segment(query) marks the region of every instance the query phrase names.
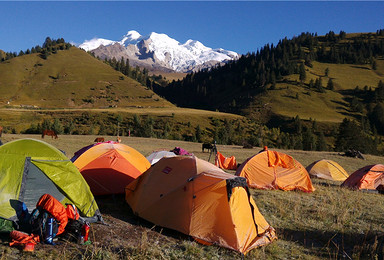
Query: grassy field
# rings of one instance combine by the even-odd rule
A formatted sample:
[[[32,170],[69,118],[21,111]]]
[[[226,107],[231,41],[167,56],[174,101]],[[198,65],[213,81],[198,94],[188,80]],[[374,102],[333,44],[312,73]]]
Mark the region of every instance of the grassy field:
[[[116,71],[110,66],[77,48],[73,47],[68,50],[63,50],[51,55],[47,59],[43,59],[37,54],[25,55],[0,63],[0,106],[23,107],[29,106],[43,108],[81,108],[122,107],[150,106],[155,107],[173,107],[173,105],[142,85],[136,81]]]
[[[327,63],[313,62],[313,68],[306,67],[306,79],[301,85],[299,82],[299,74],[294,74],[286,77],[287,81],[276,84],[276,89],[268,91],[269,92],[257,101],[265,104],[276,114],[288,117],[294,117],[298,114],[301,119],[315,119],[319,122],[339,123],[345,118],[351,118],[356,117],[356,113],[351,110],[347,101],[350,96],[343,94],[343,90],[354,90],[358,85],[361,90],[366,86],[375,89],[380,80],[384,81],[384,59],[377,59],[378,69],[373,71],[369,65],[333,64]],[[309,89],[307,86],[311,80],[315,81],[318,77],[322,79],[322,85],[325,91],[323,94],[313,89]],[[334,91],[328,90],[326,88],[329,79],[332,79],[334,86]],[[329,71],[328,76],[324,75],[327,67]]]
[[[279,239],[268,246],[252,250],[244,259],[383,259],[384,253],[383,235],[384,231],[384,214],[384,197],[380,194],[354,191],[339,187],[341,183],[316,179],[312,179],[316,191],[312,193],[253,190],[251,192],[261,212],[269,223],[276,229]],[[99,197],[97,201],[107,225],[91,224],[91,245],[85,246],[64,242],[55,246],[39,244],[33,253],[25,253],[7,245],[7,236],[2,236],[0,251],[1,259],[136,259],[242,259],[242,256],[235,252],[215,246],[206,246],[198,244],[187,236],[171,230],[163,229],[134,216],[122,197]],[[366,165],[384,163],[384,157],[365,155],[366,160],[345,157],[333,152],[311,152],[288,150],[280,150],[292,156],[305,166],[318,159],[331,159],[343,166],[349,174]],[[178,145],[202,159],[208,160],[210,153],[201,151],[201,144],[187,142],[144,138],[122,137],[122,142],[136,149],[146,156],[155,150],[163,149],[170,150]],[[45,141],[66,152],[69,158],[79,149],[92,143],[96,136],[70,136],[60,135],[58,139],[45,138]],[[239,163],[258,152],[261,148],[245,149],[239,146],[229,146],[219,145],[217,149],[226,156],[234,155]],[[37,135],[20,135],[4,134],[1,141],[6,142],[21,138],[42,139]],[[103,136],[108,140],[116,140],[114,136]]]
[[[106,124],[114,118],[121,117],[123,121],[128,121],[128,119],[132,119],[134,115],[145,117],[149,116],[155,119],[161,119],[175,125],[184,125],[181,128],[194,132],[197,124],[203,129],[212,128],[212,118],[223,120],[226,119],[230,120],[243,119],[245,118],[239,115],[203,110],[173,107],[150,107],[140,108],[136,107],[128,108],[123,108],[87,109],[42,109],[0,108],[0,125],[7,128],[16,130],[16,134],[27,129],[33,124],[37,125],[42,123],[44,119],[54,121],[56,118],[63,121],[68,122],[69,120],[80,121],[86,116],[94,119],[87,119],[83,125],[78,128],[84,127],[82,131],[87,131],[84,129],[89,129],[90,125],[102,122]],[[93,122],[93,120],[98,122]]]

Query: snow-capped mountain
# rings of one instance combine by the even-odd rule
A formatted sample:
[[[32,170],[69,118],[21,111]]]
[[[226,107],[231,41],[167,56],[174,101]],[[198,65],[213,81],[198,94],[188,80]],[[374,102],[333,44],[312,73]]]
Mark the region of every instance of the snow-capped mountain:
[[[140,66],[145,67],[151,70],[162,70],[182,72],[188,72],[211,67],[218,63],[225,62],[229,60],[237,59],[240,55],[235,52],[222,49],[214,49],[204,46],[201,42],[193,40],[188,40],[183,44],[165,34],[160,34],[153,32],[147,36],[142,36],[136,31],[129,31],[120,41],[116,41],[98,38],[86,41],[78,46],[84,50],[93,52],[97,56],[102,59],[115,57],[118,60],[128,58],[131,66]]]

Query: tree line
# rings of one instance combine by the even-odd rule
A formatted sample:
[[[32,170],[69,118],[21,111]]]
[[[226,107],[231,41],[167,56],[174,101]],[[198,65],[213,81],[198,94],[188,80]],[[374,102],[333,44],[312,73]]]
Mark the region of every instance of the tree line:
[[[51,37],[46,37],[46,38],[42,46],[38,45],[24,51],[20,49],[19,53],[15,52],[3,52],[5,53],[0,52],[0,61],[2,62],[20,56],[26,55],[28,54],[39,53],[40,57],[44,59],[48,59],[47,58],[50,54],[54,54],[58,52],[56,51],[62,50],[66,50],[73,46],[72,45],[72,44],[65,42],[64,38],[54,39],[49,38]]]
[[[149,75],[148,69],[144,68],[140,68],[139,66],[131,66],[128,58],[124,59],[122,56],[120,60],[118,60],[114,57],[110,58],[105,58],[103,62],[109,65],[116,70],[120,72],[126,76],[131,78],[137,81],[141,84],[147,87],[153,91],[154,85],[161,86],[165,86],[167,83],[164,78],[160,75]],[[89,54],[98,59],[101,60],[100,57],[95,57],[94,53],[90,51]]]

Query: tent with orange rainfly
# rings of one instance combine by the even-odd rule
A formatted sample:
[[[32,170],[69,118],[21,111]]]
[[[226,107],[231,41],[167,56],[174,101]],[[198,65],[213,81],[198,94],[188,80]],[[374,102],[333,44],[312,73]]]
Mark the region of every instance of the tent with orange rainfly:
[[[227,157],[226,157],[218,151],[217,151],[215,159],[215,166],[216,166],[222,169],[232,170],[236,170],[237,168],[237,164],[235,156]]]
[[[330,160],[328,160],[322,159],[324,160],[319,160],[314,162],[308,166],[307,165],[306,169],[310,175],[318,178],[337,181],[343,181],[349,177],[348,173],[346,172],[344,168],[334,161]]]
[[[262,216],[249,192],[245,179],[226,173],[209,162],[199,159],[194,156],[177,156],[162,159],[126,187],[126,200],[135,214],[159,226],[170,228],[191,236],[199,242],[205,244],[215,244],[238,251],[245,254],[254,248],[268,244],[277,238],[274,230]]]
[[[265,150],[249,158],[240,165],[236,172],[237,176],[245,177],[250,188],[265,189],[298,190],[306,192],[312,192],[315,190],[313,186],[308,173],[304,167],[296,160],[288,155],[277,151]]]
[[[361,168],[356,171],[349,176],[341,185],[342,187],[346,187],[354,189],[365,190],[373,190],[384,191],[384,165],[380,164],[370,165]]]
[[[109,141],[107,142],[99,143],[80,149],[71,160],[79,170],[90,187],[93,195],[122,194],[124,193],[125,186],[135,179],[151,166],[148,160],[140,153],[136,150],[128,146],[117,142]]]

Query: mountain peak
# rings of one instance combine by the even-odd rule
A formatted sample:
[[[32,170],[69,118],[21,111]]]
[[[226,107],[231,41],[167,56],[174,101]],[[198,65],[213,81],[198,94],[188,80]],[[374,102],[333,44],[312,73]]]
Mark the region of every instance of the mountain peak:
[[[90,51],[95,49],[101,46],[105,46],[112,45],[117,42],[114,41],[100,38],[94,38],[90,40],[85,40],[84,43],[80,44],[78,47],[83,49],[86,51]]]
[[[122,39],[119,43],[122,45],[126,47],[131,44],[136,44],[140,41],[142,37],[141,34],[134,30],[129,30],[126,35],[124,35]]]
[[[88,50],[94,50],[97,56],[104,58],[110,58],[115,57],[116,59],[127,58],[145,67],[149,66],[155,68],[161,67],[179,72],[189,72],[198,69],[207,68],[212,66],[217,63],[224,62],[228,60],[236,59],[240,56],[235,52],[222,49],[214,49],[204,46],[201,42],[190,39],[183,44],[163,33],[151,32],[148,36],[143,36],[135,30],[131,30],[124,36],[121,41],[109,41],[109,50],[98,48],[97,43],[106,46],[109,40],[100,39],[93,39],[91,44],[87,40],[78,47]],[[126,50],[119,49],[113,44],[118,43]]]
[[[130,30],[125,36],[130,38],[133,39],[137,39],[141,37],[141,34],[134,30]]]

